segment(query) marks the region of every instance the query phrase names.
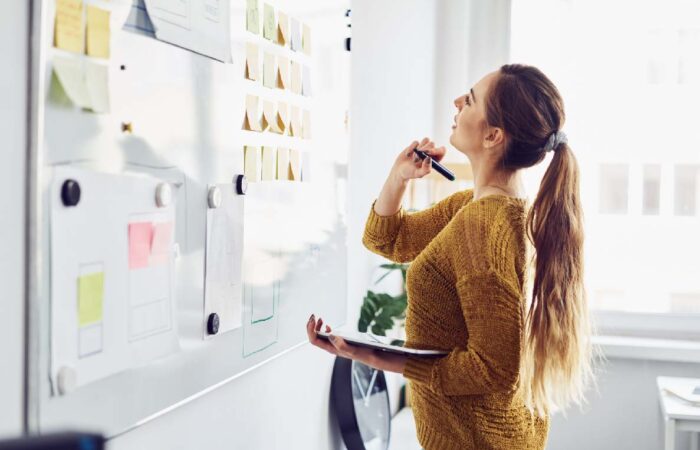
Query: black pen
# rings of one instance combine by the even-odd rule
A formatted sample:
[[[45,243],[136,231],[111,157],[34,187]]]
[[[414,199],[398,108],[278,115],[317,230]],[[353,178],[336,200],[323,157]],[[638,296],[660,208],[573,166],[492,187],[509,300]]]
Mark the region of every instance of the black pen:
[[[426,157],[430,159],[432,168],[433,168],[442,175],[446,178],[451,181],[455,181],[455,175],[449,170],[438,162],[436,161],[424,152],[415,148],[412,150],[418,155],[421,160],[424,160]]]

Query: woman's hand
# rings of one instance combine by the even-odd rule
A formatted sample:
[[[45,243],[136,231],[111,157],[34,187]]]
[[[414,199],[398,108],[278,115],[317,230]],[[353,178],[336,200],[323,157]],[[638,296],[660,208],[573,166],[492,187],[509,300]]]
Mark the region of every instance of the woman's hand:
[[[444,156],[446,151],[445,147],[435,147],[435,143],[426,137],[420,142],[414,141],[399,154],[392,169],[392,174],[398,179],[403,182],[416,178],[421,178],[431,172],[431,165],[428,158],[422,160],[412,151],[416,148],[427,153],[430,157],[439,162]]]
[[[323,321],[320,317],[317,322],[313,313],[307,324],[307,334],[311,344],[323,349],[334,355],[359,361],[366,365],[379,370],[394,372],[403,374],[406,361],[406,357],[402,355],[391,354],[348,344],[342,338],[330,335],[330,343],[318,337],[316,333],[322,329]],[[331,329],[327,324],[324,331],[331,333]]]

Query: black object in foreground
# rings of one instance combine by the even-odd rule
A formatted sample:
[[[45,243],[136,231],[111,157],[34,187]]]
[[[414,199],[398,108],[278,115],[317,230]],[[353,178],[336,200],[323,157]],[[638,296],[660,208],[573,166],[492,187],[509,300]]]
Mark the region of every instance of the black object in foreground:
[[[0,440],[0,450],[103,450],[105,447],[105,441],[104,437],[98,434],[71,432],[57,433],[24,437],[8,440]]]
[[[426,153],[417,149],[412,150],[418,155],[421,160],[428,158],[430,159],[432,168],[449,180],[451,181],[455,181],[455,175],[449,170],[438,162],[433,159]]]

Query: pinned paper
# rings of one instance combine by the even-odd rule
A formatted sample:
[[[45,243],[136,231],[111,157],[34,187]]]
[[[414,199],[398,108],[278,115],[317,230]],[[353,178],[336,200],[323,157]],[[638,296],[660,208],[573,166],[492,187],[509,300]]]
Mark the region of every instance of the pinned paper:
[[[270,5],[264,2],[264,10],[263,37],[271,41],[275,40],[276,25],[275,22],[275,9]]]
[[[301,70],[301,66],[298,62],[292,61],[291,64],[291,89],[293,93],[297,94],[301,94],[302,90]]]
[[[243,129],[251,131],[262,131],[260,126],[260,122],[258,112],[258,96],[248,95],[246,97],[246,111],[244,119]]]
[[[277,79],[277,72],[274,55],[266,52],[264,53],[263,72],[263,86],[270,88],[275,88]]]
[[[309,26],[305,24],[303,27],[302,42],[302,44],[303,52],[308,55],[311,55],[311,31]]]
[[[289,180],[290,167],[289,158],[289,149],[285,148],[277,148],[277,169],[276,178],[279,180]]]
[[[94,6],[88,5],[87,8],[87,55],[102,58],[110,58],[110,12]]]
[[[271,118],[272,120],[270,123],[270,131],[279,134],[284,134],[284,126],[281,126],[281,123],[280,123],[278,111],[275,111]],[[272,108],[270,109],[274,111],[274,105],[270,107]]]
[[[87,61],[86,64],[85,81],[90,99],[90,109],[98,113],[108,113],[110,110],[109,83],[109,70],[108,66]]]
[[[286,57],[278,56],[277,59],[278,67],[277,71],[276,86],[281,89],[289,89],[289,61]],[[294,64],[294,62],[291,63]]]
[[[289,41],[289,19],[285,13],[279,12],[278,17],[277,32],[276,41],[279,45],[286,46]]]
[[[82,275],[78,279],[78,323],[80,327],[103,321],[103,315],[104,277],[104,272],[100,272]]]
[[[136,269],[148,267],[151,248],[151,244],[153,236],[153,228],[151,222],[138,222],[128,224],[129,260],[129,269]]]
[[[301,181],[306,182],[311,181],[311,154],[308,152],[303,152],[302,156],[301,165]]]
[[[260,22],[259,13],[258,0],[247,0],[246,17],[246,29],[250,32],[256,34],[260,34]]]
[[[273,123],[276,122],[276,115],[274,109],[274,102],[263,100],[263,113],[261,126],[263,131],[265,131],[273,126]]]
[[[279,102],[278,105],[277,118],[276,116],[278,126],[280,130],[281,134],[288,134],[288,108],[287,104],[283,102]]]
[[[259,79],[259,53],[258,46],[251,43],[246,43],[246,57],[245,78],[255,81]]]
[[[301,181],[301,156],[299,151],[294,149],[290,149],[289,155],[289,159],[290,163],[289,164],[290,168],[289,179],[293,181]]]
[[[167,263],[169,258],[173,233],[173,222],[163,222],[154,224],[153,229],[153,236],[151,248],[150,265],[158,265]]]
[[[244,173],[248,182],[257,182],[261,180],[261,163],[260,150],[258,147],[248,146],[244,146]]]
[[[56,56],[53,59],[53,70],[64,91],[68,97],[76,106],[84,108],[90,108],[91,104],[90,95],[85,81],[83,60]]]
[[[270,181],[275,179],[276,165],[276,149],[272,147],[264,146],[262,148],[262,170],[261,179],[264,181]]]
[[[54,46],[61,49],[78,53],[83,53],[85,38],[82,13],[83,5],[82,0],[56,0],[55,30],[54,33]]]
[[[310,139],[311,137],[311,115],[309,110],[304,110],[303,115],[303,127],[302,125],[303,133],[303,138],[306,139]]]
[[[303,66],[302,88],[302,92],[301,92],[303,96],[311,96],[311,89],[310,70],[309,66]]]
[[[290,28],[291,28],[290,32],[291,36],[290,46],[293,51],[297,51],[301,50],[301,29],[300,22],[296,19],[292,17]]]
[[[290,135],[296,137],[301,137],[302,135],[301,120],[299,107],[293,106],[291,108],[290,131]]]

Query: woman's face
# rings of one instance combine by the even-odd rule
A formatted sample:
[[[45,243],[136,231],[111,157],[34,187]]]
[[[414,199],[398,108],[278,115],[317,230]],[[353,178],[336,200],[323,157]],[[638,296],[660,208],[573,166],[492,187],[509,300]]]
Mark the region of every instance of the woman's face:
[[[492,72],[484,77],[468,92],[453,101],[458,110],[452,130],[450,138],[450,143],[458,150],[468,156],[474,156],[479,154],[484,147],[484,142],[487,138],[488,131],[485,115],[485,98],[491,85],[498,75],[498,72]]]

